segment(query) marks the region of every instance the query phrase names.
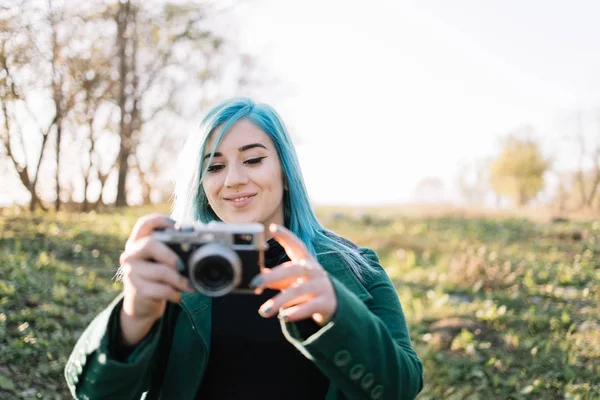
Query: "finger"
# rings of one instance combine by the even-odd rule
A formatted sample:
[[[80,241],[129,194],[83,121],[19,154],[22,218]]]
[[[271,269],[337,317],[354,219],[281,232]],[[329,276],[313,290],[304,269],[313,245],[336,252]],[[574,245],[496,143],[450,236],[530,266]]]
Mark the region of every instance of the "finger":
[[[292,261],[298,262],[302,259],[312,259],[312,256],[302,241],[293,233],[283,226],[275,224],[271,224],[269,227],[270,232],[275,240],[282,245]]]
[[[294,283],[297,279],[305,274],[305,272],[300,264],[289,261],[270,269],[266,269],[254,278],[249,284],[251,288],[262,289],[266,287],[273,289],[277,289],[284,288]]]
[[[168,215],[159,213],[153,213],[140,218],[136,223],[133,228],[129,238],[126,245],[126,248],[136,241],[144,237],[148,236],[157,228],[167,228],[172,227],[175,223],[175,221],[169,218]]]
[[[285,309],[279,313],[278,318],[282,319],[286,322],[292,322],[309,318],[313,318],[319,325],[324,325],[324,319],[321,313],[326,311],[329,301],[325,296],[320,296],[308,301]]]
[[[324,292],[325,288],[324,282],[317,280],[313,280],[290,288],[284,292],[277,295],[267,301],[260,307],[259,312],[260,315],[266,318],[273,316],[281,307],[286,308],[309,301],[310,300]]]
[[[145,280],[158,283],[167,284],[175,289],[190,293],[194,291],[191,288],[189,280],[172,268],[166,265],[147,262],[141,262],[136,266],[137,270],[137,275]]]
[[[131,281],[135,288],[137,296],[149,298],[157,300],[167,300],[175,303],[179,303],[181,299],[181,293],[169,285],[150,281],[145,281],[138,277],[134,277]]]
[[[284,290],[300,281],[304,281],[313,279],[317,279],[325,275],[323,268],[317,262],[301,260],[299,263],[289,262],[280,265],[274,268],[265,270],[254,278],[250,283],[250,287],[260,291],[267,287],[273,289]]]
[[[121,265],[132,262],[143,260],[147,261],[150,260],[157,263],[165,264],[177,270],[177,265],[182,262],[179,257],[172,249],[162,242],[154,240],[150,237],[145,237],[135,242],[121,255],[120,260]]]

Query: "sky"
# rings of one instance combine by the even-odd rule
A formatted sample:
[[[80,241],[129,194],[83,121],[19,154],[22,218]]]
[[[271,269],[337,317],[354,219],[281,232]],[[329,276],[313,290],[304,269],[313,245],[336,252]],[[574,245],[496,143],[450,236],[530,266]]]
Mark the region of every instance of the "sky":
[[[240,40],[281,83],[284,93],[264,94],[257,99],[272,104],[280,113],[293,135],[311,199],[320,204],[382,204],[413,201],[418,181],[426,177],[439,177],[446,184],[446,200],[453,200],[452,188],[458,168],[463,163],[498,154],[501,136],[530,124],[539,139],[557,138],[566,128],[564,120],[577,111],[600,107],[600,26],[597,22],[600,6],[597,1],[424,1],[293,1],[257,0],[238,8]],[[566,151],[564,141],[546,140],[545,150],[560,160],[559,165],[566,168],[573,159]]]
[[[573,127],[568,121],[576,111],[600,107],[600,8],[599,1],[514,0],[474,1],[328,0],[324,1],[246,0],[234,8],[235,32],[241,48],[253,54],[275,86],[265,86],[256,99],[270,104],[278,110],[293,136],[311,200],[318,204],[375,205],[414,201],[416,185],[425,177],[438,177],[445,183],[444,201],[456,200],[455,179],[461,164],[498,155],[501,136],[529,124],[544,145],[544,151],[555,158],[559,169],[569,169],[576,159],[571,149],[573,141],[563,139]],[[0,202],[10,196],[0,190]],[[197,129],[196,121],[191,121],[190,129]]]

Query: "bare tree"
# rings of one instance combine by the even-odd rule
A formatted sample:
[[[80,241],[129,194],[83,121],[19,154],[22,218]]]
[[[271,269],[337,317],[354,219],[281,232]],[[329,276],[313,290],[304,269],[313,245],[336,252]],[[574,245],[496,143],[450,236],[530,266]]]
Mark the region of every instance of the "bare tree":
[[[100,184],[100,192],[99,199],[95,204],[96,208],[102,204],[102,194],[108,175],[113,169],[117,162],[117,157],[112,160],[108,169],[104,171],[102,167],[103,159],[111,156],[97,147],[100,137],[112,134],[111,119],[115,108],[111,101],[116,83],[110,76],[111,70],[111,60],[109,55],[105,54],[99,46],[92,44],[89,54],[84,57],[73,58],[70,63],[70,73],[77,85],[78,98],[76,106],[77,122],[86,132],[79,146],[82,150],[80,161],[83,184],[83,211],[88,211],[90,207],[89,188],[94,175]],[[82,156],[87,153],[87,157]]]
[[[50,29],[50,51],[51,81],[52,99],[55,111],[54,124],[56,135],[56,146],[55,144],[56,158],[55,183],[56,191],[55,210],[59,211],[61,202],[60,197],[61,154],[63,130],[65,117],[72,105],[72,97],[65,93],[66,77],[65,69],[66,63],[64,59],[68,40],[64,37],[59,38],[58,30],[59,26],[64,27],[65,14],[63,9],[53,7],[53,2],[48,0],[48,10],[46,19]]]
[[[48,0],[45,7],[40,3],[31,1],[12,2],[6,8],[3,20],[2,55],[1,66],[5,82],[3,94],[4,140],[8,157],[11,158],[23,184],[31,194],[30,209],[34,209],[39,205],[44,208],[37,191],[40,169],[50,135],[55,134],[56,167],[55,174],[56,199],[55,204],[56,211],[60,208],[60,168],[62,141],[65,118],[73,104],[65,71],[66,59],[69,55],[69,42],[73,36],[69,34],[65,20],[70,18],[63,8],[56,8],[51,0]],[[37,160],[30,160],[27,156],[33,146],[24,139],[28,136],[23,130],[30,130],[31,123],[35,124],[42,138],[42,145]],[[44,118],[38,118],[39,110],[32,110],[31,98],[40,96],[40,92],[47,93],[50,101],[49,107],[45,108],[42,114],[51,109],[49,124],[41,122]],[[15,136],[21,148],[15,152],[13,146]],[[26,117],[23,116],[22,110],[26,110]],[[19,158],[19,152],[24,156]]]
[[[0,140],[4,147],[6,155],[14,167],[22,184],[30,194],[29,209],[33,211],[38,205],[45,209],[39,198],[37,191],[37,185],[44,152],[51,130],[55,123],[55,119],[43,126],[32,112],[26,97],[26,93],[31,84],[23,77],[29,72],[35,58],[31,46],[31,38],[19,17],[18,10],[14,7],[7,7],[1,15],[0,20],[2,27],[0,39],[0,99],[3,121],[3,129],[0,133]],[[32,157],[28,156],[30,151],[25,142],[25,134],[23,130],[23,121],[19,119],[18,113],[19,109],[24,110],[35,124],[41,137],[41,146],[37,155]]]
[[[226,40],[207,27],[207,21],[213,10],[209,4],[200,4],[193,2],[168,2],[159,7],[143,7],[129,0],[119,3],[115,19],[117,26],[117,57],[119,69],[120,90],[118,104],[121,114],[120,136],[121,142],[119,153],[117,195],[116,206],[123,206],[127,204],[126,194],[128,169],[130,165],[137,166],[138,171],[148,176],[148,171],[139,170],[144,163],[130,159],[141,141],[144,127],[155,119],[162,115],[178,115],[178,107],[175,103],[180,93],[188,91],[194,86],[203,96],[207,96],[206,85],[217,83],[226,62],[232,60],[225,50],[227,46]],[[140,161],[143,157],[141,153],[134,156]],[[202,105],[200,101],[194,108],[198,109]]]
[[[576,163],[573,167],[572,173],[561,172],[559,186],[563,192],[556,194],[562,197],[561,203],[566,207],[567,203],[573,209],[593,209],[598,200],[600,181],[600,109],[594,110],[579,110],[574,115],[574,119],[569,122],[573,126],[572,133],[565,137],[566,144],[574,146]]]
[[[577,137],[580,150],[577,174],[577,182],[581,195],[581,206],[585,208],[591,208],[595,198],[600,182],[600,147],[598,143],[591,143],[585,138],[584,131],[584,126],[582,112],[578,113],[577,130]],[[596,110],[596,122],[600,132],[600,110]],[[586,171],[584,165],[587,157],[592,168]]]
[[[155,121],[168,118],[172,120],[183,116],[185,108],[195,114],[204,106],[213,102],[215,94],[220,91],[215,89],[221,86],[228,66],[237,63],[239,67],[236,76],[231,77],[239,86],[248,85],[249,80],[240,78],[252,70],[251,56],[241,54],[210,25],[210,16],[220,12],[208,4],[199,4],[192,2],[168,2],[160,7],[142,7],[130,1],[120,3],[117,15],[119,59],[121,83],[121,94],[118,102],[121,115],[118,187],[116,205],[121,206],[126,205],[126,190],[127,168],[134,167],[143,185],[151,184],[164,169],[151,171],[155,158],[152,152],[139,152],[142,142],[160,143],[178,141],[178,132],[161,131],[151,126]]]
[[[75,199],[77,190],[83,190],[83,208],[88,209],[94,200],[89,197],[99,184],[101,194],[94,205],[102,206],[104,189],[111,176],[116,178],[117,205],[127,205],[127,176],[130,169],[134,167],[147,201],[162,189],[153,187],[165,178],[165,169],[156,167],[164,162],[166,154],[142,145],[146,143],[170,149],[172,159],[183,133],[161,128],[165,122],[188,118],[215,101],[220,95],[223,81],[236,82],[238,87],[249,86],[252,80],[243,76],[255,71],[252,57],[242,54],[209,21],[216,9],[210,4],[190,1],[141,3],[133,0],[113,1],[99,0],[78,5],[54,0],[39,2],[20,0],[0,8],[0,43],[2,50],[0,62],[2,129],[0,140],[4,149],[3,158],[10,161],[23,185],[31,195],[30,209],[41,205],[40,193],[49,198],[49,181],[55,190],[54,208],[59,211],[65,193]],[[35,98],[45,101],[43,113],[32,112],[30,96],[35,91]],[[37,126],[41,140],[34,141],[30,132],[32,125]],[[230,65],[238,63],[237,74],[232,76]],[[54,146],[53,154],[44,150]],[[39,103],[32,108],[39,110]]]

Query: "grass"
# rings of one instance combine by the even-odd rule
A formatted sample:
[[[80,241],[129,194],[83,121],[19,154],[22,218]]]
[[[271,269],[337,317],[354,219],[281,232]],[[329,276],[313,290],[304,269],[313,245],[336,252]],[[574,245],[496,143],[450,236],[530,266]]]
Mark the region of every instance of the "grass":
[[[425,366],[425,387],[418,399],[600,399],[600,224],[591,222],[548,224],[520,219],[469,218],[461,216],[411,217],[399,215],[357,214],[349,210],[335,213],[323,208],[318,214],[325,225],[359,244],[375,249],[398,290],[410,327],[413,342]],[[104,214],[31,214],[5,213],[0,220],[0,399],[53,399],[70,398],[62,376],[64,365],[77,338],[89,322],[121,290],[113,278],[124,243],[137,217],[154,210],[138,208]]]

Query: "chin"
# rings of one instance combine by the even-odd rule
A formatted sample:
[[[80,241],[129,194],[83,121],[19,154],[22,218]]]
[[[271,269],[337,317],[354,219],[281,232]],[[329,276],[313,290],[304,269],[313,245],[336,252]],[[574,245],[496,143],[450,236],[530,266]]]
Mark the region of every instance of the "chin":
[[[230,223],[240,224],[249,223],[253,223],[258,222],[258,218],[254,217],[255,216],[237,215],[230,215],[225,218],[222,218],[223,221]]]

